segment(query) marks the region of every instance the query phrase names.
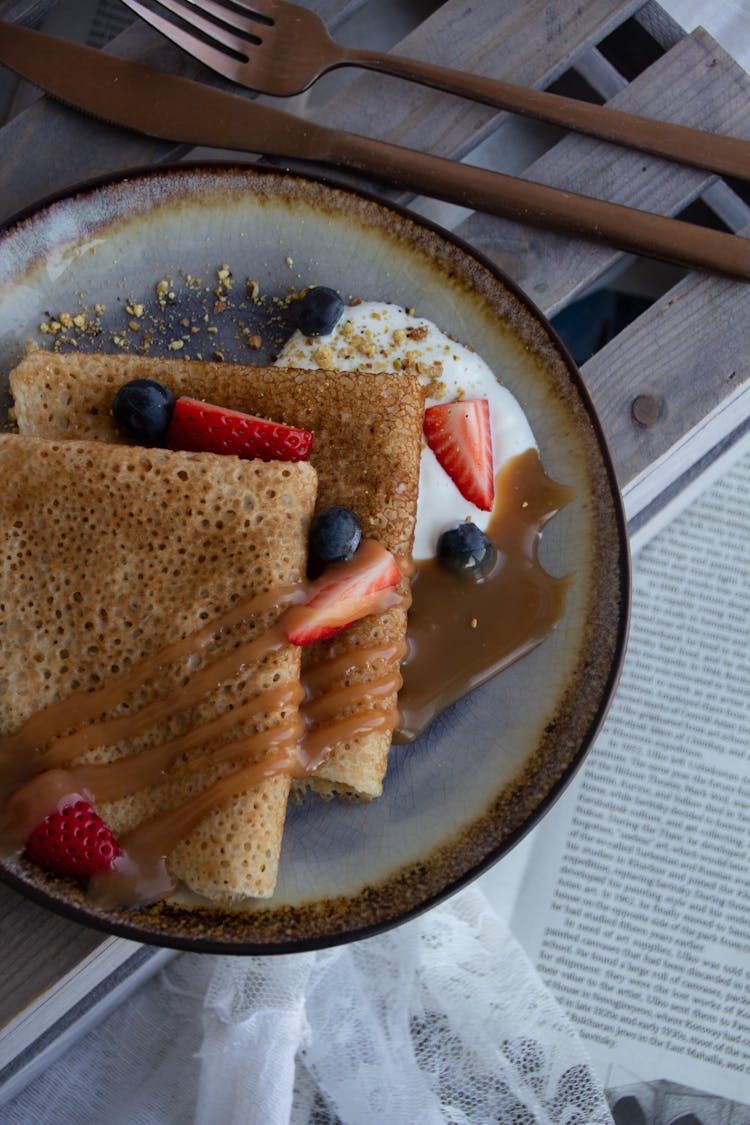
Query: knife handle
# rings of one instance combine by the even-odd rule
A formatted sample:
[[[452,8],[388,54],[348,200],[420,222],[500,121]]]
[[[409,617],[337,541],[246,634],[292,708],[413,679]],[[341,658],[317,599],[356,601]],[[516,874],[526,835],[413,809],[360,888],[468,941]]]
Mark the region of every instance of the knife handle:
[[[514,177],[353,134],[320,129],[316,158],[426,195],[530,225],[613,246],[624,251],[730,277],[750,280],[750,240],[745,238]]]
[[[518,113],[623,146],[729,176],[750,180],[750,140],[711,132],[630,113],[607,106],[596,105],[548,92],[396,55],[351,49],[347,51],[347,63],[394,75],[504,110]]]

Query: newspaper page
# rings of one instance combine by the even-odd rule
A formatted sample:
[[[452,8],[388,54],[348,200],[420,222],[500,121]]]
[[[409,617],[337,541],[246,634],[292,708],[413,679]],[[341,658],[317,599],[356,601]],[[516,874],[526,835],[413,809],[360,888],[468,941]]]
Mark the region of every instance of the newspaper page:
[[[750,1122],[750,456],[744,459],[652,541],[635,560],[632,633],[621,684],[605,727],[577,778],[529,839],[528,858],[510,923],[552,991],[578,1026],[606,1087],[616,1125],[730,1125]]]

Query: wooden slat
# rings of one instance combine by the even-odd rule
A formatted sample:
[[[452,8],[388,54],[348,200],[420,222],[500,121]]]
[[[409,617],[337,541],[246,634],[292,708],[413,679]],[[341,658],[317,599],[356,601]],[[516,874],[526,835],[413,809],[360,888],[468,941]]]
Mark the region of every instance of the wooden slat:
[[[42,97],[0,130],[0,150],[4,154],[0,166],[0,221],[54,192],[60,192],[85,180],[106,175],[141,164],[176,159],[188,151],[188,146],[167,144],[95,121],[46,97]],[[140,21],[118,37],[113,44],[113,52],[123,57],[140,59],[157,68],[195,78],[205,75],[205,69]]]
[[[627,87],[628,82],[604,56],[597,49],[593,49],[577,61],[575,69],[604,100],[608,101]],[[750,223],[750,208],[732,189],[724,180],[718,180],[702,193],[701,198],[732,231],[737,232]]]
[[[8,22],[22,24],[26,26],[36,26],[55,5],[56,0],[0,0],[0,19]]]
[[[361,9],[365,6],[368,0],[294,0],[303,6],[317,12],[332,32],[344,24]]]
[[[750,320],[750,285],[690,274],[668,292],[583,366],[582,372],[596,406],[611,447],[620,482],[632,516],[700,456],[750,416],[750,339],[746,327]],[[640,395],[656,398],[661,412],[652,426],[639,425],[632,416],[632,402]],[[750,238],[750,227],[742,232]]]
[[[635,15],[636,22],[640,24],[657,43],[666,51],[677,43],[684,34],[684,30],[679,25],[655,0],[649,0]]]
[[[620,108],[750,138],[750,77],[701,29],[684,39],[610,102]],[[702,192],[714,179],[708,173],[683,167],[571,134],[526,170],[527,178],[664,214],[675,214]],[[537,232],[520,224],[474,214],[456,231],[515,278],[547,314],[552,314],[622,260],[621,252],[552,234]]]
[[[573,56],[586,50],[641,6],[639,0],[590,0],[585,4],[550,5],[546,0],[530,0],[523,4],[498,4],[496,0],[450,0],[397,45],[394,52],[530,86],[542,87],[564,72]],[[497,110],[387,76],[366,74],[347,88],[346,96],[332,101],[315,116],[322,123],[452,158],[462,158],[495,129],[503,116]],[[393,192],[392,197],[405,200],[404,193]]]
[[[72,969],[104,940],[103,935],[57,915],[29,901],[4,885],[0,885],[0,944],[3,950],[4,965],[2,983],[0,990],[0,1029],[17,1014],[20,1006],[28,1004],[64,974]]]

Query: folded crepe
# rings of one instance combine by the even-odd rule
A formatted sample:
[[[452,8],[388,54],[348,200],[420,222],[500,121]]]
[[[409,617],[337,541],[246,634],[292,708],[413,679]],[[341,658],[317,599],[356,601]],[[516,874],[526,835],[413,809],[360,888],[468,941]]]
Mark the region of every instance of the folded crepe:
[[[332,371],[315,371],[154,358],[140,355],[60,354],[32,349],[9,376],[19,432],[54,438],[81,438],[113,442],[120,441],[111,417],[111,402],[119,386],[135,378],[154,378],[173,392],[314,431],[310,460],[318,474],[317,510],[341,504],[359,515],[365,536],[377,539],[402,561],[410,560],[416,515],[424,397],[417,378],[409,373],[366,374]],[[363,706],[395,714],[399,666],[405,651],[407,608],[400,606],[361,621],[330,640],[308,646],[303,652],[303,669],[309,674],[335,659],[339,685],[393,682],[392,690],[374,692]],[[392,725],[347,739],[334,746],[326,763],[306,781],[320,792],[367,800],[381,793],[392,736]],[[356,655],[370,650],[374,655],[362,662]],[[347,718],[348,711],[327,718]]]
[[[170,645],[222,621],[240,601],[299,582],[305,573],[309,524],[315,499],[316,475],[310,465],[250,462],[208,454],[176,453],[84,441],[61,441],[8,434],[0,436],[0,525],[4,545],[0,558],[0,736],[15,733],[31,715],[64,699],[89,697]],[[251,713],[183,756],[162,781],[97,809],[118,837],[163,810],[172,809],[244,761],[206,762],[204,751],[275,728],[295,717],[299,699],[299,649],[286,644],[204,694],[190,688],[204,663],[256,635],[264,635],[281,611],[272,603],[212,636],[204,653],[162,666],[109,716],[126,712],[129,719],[155,700],[178,700],[179,711],[161,719],[137,737],[86,750],[83,761],[104,763],[197,731],[201,741],[203,725],[249,701]],[[235,795],[208,813],[168,856],[171,872],[198,893],[220,902],[273,893],[290,782],[280,774]]]

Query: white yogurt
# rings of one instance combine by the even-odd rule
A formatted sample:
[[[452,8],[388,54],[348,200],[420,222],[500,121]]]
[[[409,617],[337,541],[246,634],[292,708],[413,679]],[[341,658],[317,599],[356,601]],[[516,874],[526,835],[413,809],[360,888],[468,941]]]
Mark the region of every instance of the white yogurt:
[[[507,460],[537,445],[521,407],[477,353],[447,336],[430,321],[409,314],[396,305],[379,302],[365,302],[348,308],[330,335],[308,339],[297,330],[285,345],[276,362],[278,366],[383,372],[415,367],[427,392],[426,406],[459,398],[489,400],[495,475]],[[414,550],[414,559],[433,557],[440,532],[468,518],[485,531],[492,513],[482,511],[464,499],[427,445],[423,443],[421,462]]]

